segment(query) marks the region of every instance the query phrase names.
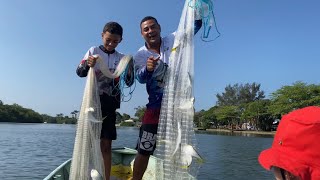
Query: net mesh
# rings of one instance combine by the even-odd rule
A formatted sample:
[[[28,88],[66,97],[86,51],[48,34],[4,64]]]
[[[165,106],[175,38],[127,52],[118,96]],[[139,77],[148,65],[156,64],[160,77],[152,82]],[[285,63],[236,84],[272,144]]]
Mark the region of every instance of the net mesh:
[[[71,166],[69,180],[88,180],[90,177],[90,173],[91,169],[97,170],[100,174],[104,175],[104,168],[102,155],[100,149],[100,135],[102,124],[100,100],[99,97],[94,69],[90,67],[88,74],[85,87],[81,108],[77,124],[76,136],[75,141]]]
[[[189,0],[189,6],[195,9],[196,11],[196,19],[202,19],[202,25],[203,29],[202,33],[201,38],[203,41],[208,42],[216,40],[219,36],[220,38],[220,33],[218,29],[214,13],[214,9],[213,2],[210,0],[196,0],[194,4],[193,1],[195,0]]]
[[[194,148],[196,144],[193,126],[194,108],[193,83],[194,71],[194,45],[193,41],[194,33],[194,28],[195,12],[191,5],[197,1],[186,0],[182,13],[176,34],[173,48],[170,57],[168,70],[166,76],[166,84],[164,89],[164,93],[162,101],[160,118],[157,137],[157,148],[155,154],[162,162],[158,163],[159,170],[157,170],[157,179],[192,179],[196,177],[197,169],[195,163],[190,164],[192,159],[191,153],[188,151],[188,147]],[[163,168],[163,172],[161,172],[160,168]]]
[[[71,166],[69,180],[87,180],[91,179],[91,171],[96,170],[100,175],[104,177],[104,167],[102,154],[100,148],[100,137],[102,125],[102,118],[100,100],[96,77],[94,68],[90,68],[88,72],[85,88],[78,120],[74,147]],[[97,64],[99,68],[104,75],[109,78],[115,78],[120,77],[125,78],[122,74],[127,74],[128,66],[133,66],[132,60],[132,56],[124,56],[121,60],[114,73],[111,73],[106,63],[99,57]],[[135,77],[132,73],[130,77]],[[134,67],[129,67],[132,69]]]

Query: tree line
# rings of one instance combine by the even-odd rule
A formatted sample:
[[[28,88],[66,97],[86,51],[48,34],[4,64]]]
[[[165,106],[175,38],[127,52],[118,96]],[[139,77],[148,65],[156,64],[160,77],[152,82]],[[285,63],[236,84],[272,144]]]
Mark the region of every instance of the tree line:
[[[72,112],[73,116],[69,117],[70,116],[64,116],[63,113],[60,113],[55,116],[56,117],[45,114],[41,114],[31,109],[22,107],[21,105],[15,103],[11,105],[7,104],[4,104],[0,99],[0,122],[6,122],[27,123],[49,123],[70,124],[75,124],[76,122],[76,113],[79,113],[76,110]]]
[[[195,113],[194,122],[195,126],[203,128],[220,128],[218,127],[229,128],[238,127],[245,123],[249,123],[254,126],[257,130],[270,130],[273,120],[277,119],[281,119],[282,116],[290,111],[308,106],[320,106],[320,85],[308,84],[299,81],[289,85],[283,86],[279,89],[271,93],[269,98],[266,98],[264,91],[260,89],[261,85],[258,83],[252,83],[228,85],[225,87],[224,92],[216,94],[217,100],[216,105],[207,110],[201,110]],[[40,114],[31,109],[25,108],[17,104],[11,104],[13,105],[4,104],[0,99],[0,122],[36,123],[45,123],[74,124],[76,123],[79,111],[75,110],[70,113],[71,117],[60,113],[55,116],[51,116],[46,114]],[[145,107],[138,106],[134,115],[137,118],[133,118],[134,121],[139,121],[143,118]],[[123,123],[123,121],[131,118],[129,114],[124,113],[123,115],[117,112],[116,119],[117,124]]]
[[[11,105],[7,104],[5,104],[0,99],[0,122],[6,122],[27,123],[47,123],[68,124],[76,124],[79,113],[79,111],[77,110],[72,111],[69,116],[62,113],[59,113],[55,115],[57,116],[52,116],[45,114],[41,114],[31,109],[25,108],[20,105],[15,103]],[[116,123],[122,123],[123,121],[131,118],[130,115],[126,114],[127,113],[121,114],[118,112],[116,112]]]
[[[269,98],[266,98],[264,91],[260,89],[261,85],[257,83],[237,84],[225,86],[225,92],[216,94],[217,100],[216,105],[208,110],[207,111],[203,110],[195,113],[194,123],[197,127],[208,128],[213,128],[226,127],[230,128],[241,127],[241,124],[246,123],[250,123],[257,130],[262,130],[267,131],[271,130],[272,122],[276,119],[280,119],[285,114],[289,113],[290,111],[308,106],[320,106],[320,85],[309,84],[299,81],[289,85],[283,86],[279,89],[271,93]]]

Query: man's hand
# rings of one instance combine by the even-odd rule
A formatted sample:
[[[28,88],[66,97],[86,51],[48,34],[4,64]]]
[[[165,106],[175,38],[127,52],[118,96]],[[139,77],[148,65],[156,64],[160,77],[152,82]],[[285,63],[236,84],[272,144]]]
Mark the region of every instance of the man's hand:
[[[160,59],[160,57],[156,58],[155,58],[152,56],[150,56],[147,61],[147,71],[152,72],[153,72],[157,64],[159,59]]]
[[[89,67],[94,67],[98,58],[98,56],[89,56],[87,60],[87,63]]]

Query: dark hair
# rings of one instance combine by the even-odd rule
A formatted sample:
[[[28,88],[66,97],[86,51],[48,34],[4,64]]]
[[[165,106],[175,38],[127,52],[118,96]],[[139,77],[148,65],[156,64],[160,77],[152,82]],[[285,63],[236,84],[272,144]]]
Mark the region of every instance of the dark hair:
[[[142,23],[148,20],[153,20],[158,24],[159,24],[156,18],[155,18],[151,16],[147,16],[145,17],[141,20],[140,25],[140,27]]]
[[[112,34],[116,34],[121,36],[122,38],[123,33],[123,29],[121,25],[116,22],[109,22],[106,24],[105,25],[103,29],[103,33],[108,32]]]

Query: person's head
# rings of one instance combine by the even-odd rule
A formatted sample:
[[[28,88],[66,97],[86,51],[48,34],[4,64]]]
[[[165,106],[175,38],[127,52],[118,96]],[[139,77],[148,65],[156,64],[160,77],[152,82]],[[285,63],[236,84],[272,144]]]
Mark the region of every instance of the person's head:
[[[320,145],[319,141],[320,137],[320,107],[315,106],[311,106],[301,109],[295,110],[284,116],[282,118],[277,129],[273,142],[272,147],[261,152],[259,156],[259,162],[265,169],[273,171],[277,179],[303,180],[307,180],[320,179]]]
[[[121,25],[116,22],[109,22],[104,26],[103,30],[102,35],[103,44],[107,51],[113,51],[121,41],[122,39],[123,31],[123,27],[122,29]]]
[[[161,28],[158,22],[154,17],[150,16],[147,16],[143,18],[140,23],[141,34],[145,40],[148,46],[156,46],[160,45],[161,41]]]

